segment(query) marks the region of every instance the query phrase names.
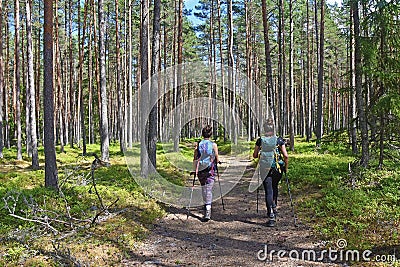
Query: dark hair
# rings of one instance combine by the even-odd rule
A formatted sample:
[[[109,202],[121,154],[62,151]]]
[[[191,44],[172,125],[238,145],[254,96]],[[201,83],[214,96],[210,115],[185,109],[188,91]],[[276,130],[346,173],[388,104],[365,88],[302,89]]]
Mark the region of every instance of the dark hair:
[[[207,138],[211,137],[212,133],[212,127],[209,125],[205,126],[202,130],[202,136],[205,138]]]
[[[266,120],[263,126],[265,134],[266,133],[274,132],[274,123],[272,119],[270,118]]]

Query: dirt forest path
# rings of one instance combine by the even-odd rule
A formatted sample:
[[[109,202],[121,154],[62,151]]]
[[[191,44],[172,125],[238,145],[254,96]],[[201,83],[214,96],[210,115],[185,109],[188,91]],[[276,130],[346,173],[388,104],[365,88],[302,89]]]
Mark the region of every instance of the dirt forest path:
[[[252,193],[248,192],[249,183],[254,172],[249,159],[239,160],[225,156],[221,160],[239,168],[243,163],[246,168],[245,175],[228,194],[224,196],[225,211],[220,198],[214,201],[212,207],[212,219],[207,222],[202,222],[203,211],[201,207],[191,208],[191,214],[187,220],[187,209],[169,208],[167,216],[157,222],[148,237],[132,254],[130,259],[124,262],[124,266],[342,266],[344,265],[315,261],[293,260],[288,257],[289,252],[294,251],[300,254],[305,250],[322,250],[319,246],[320,242],[313,236],[311,230],[300,222],[295,227],[289,199],[286,194],[280,194],[278,201],[279,206],[276,227],[266,227],[266,214],[263,188],[259,190],[259,213],[256,212],[256,192]],[[280,182],[280,191],[287,190],[286,183]],[[283,250],[287,252],[284,257],[278,257],[278,250]],[[213,187],[218,187],[217,181]],[[221,176],[221,184],[223,181],[223,176]],[[214,199],[219,197],[214,194]],[[235,175],[225,173],[223,175]]]

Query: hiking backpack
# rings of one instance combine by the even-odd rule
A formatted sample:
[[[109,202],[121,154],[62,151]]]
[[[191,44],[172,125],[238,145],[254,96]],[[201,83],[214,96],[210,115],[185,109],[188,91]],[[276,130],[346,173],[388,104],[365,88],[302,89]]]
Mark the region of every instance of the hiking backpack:
[[[213,149],[213,142],[212,142],[208,140],[203,140],[198,143],[197,150],[197,158],[199,162],[198,165],[198,171],[208,171],[211,167],[212,164],[215,159],[215,157]]]
[[[273,168],[279,172],[280,174],[284,169],[285,163],[284,163],[282,154],[278,144],[283,143],[284,145],[284,141],[282,138],[278,138],[275,136],[271,136],[273,137],[261,137],[261,142],[260,161],[261,167],[266,168]]]

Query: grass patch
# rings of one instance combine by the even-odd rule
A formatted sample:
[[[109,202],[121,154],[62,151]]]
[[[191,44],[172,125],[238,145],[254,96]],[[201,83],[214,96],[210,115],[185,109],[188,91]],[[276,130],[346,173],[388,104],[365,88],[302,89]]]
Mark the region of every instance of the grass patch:
[[[31,266],[51,266],[80,264],[85,265],[102,266],[117,265],[139,242],[145,238],[153,223],[165,214],[163,208],[143,193],[128,170],[124,156],[120,153],[118,144],[112,144],[110,148],[110,160],[111,166],[97,169],[95,173],[96,188],[105,206],[110,206],[109,211],[115,214],[104,221],[89,228],[78,228],[84,225],[83,221],[93,218],[100,209],[100,202],[91,185],[90,166],[94,158],[90,156],[82,157],[81,152],[78,148],[65,147],[65,152],[56,154],[59,174],[59,182],[62,194],[44,187],[44,176],[43,163],[40,170],[30,170],[28,157],[21,161],[14,160],[16,149],[5,149],[0,169],[0,193],[3,205],[0,206],[0,251],[4,251],[0,256],[0,266],[10,266],[24,264]],[[9,215],[11,213],[26,219],[37,220],[46,216],[53,219],[49,224],[60,232],[47,234],[43,225],[30,221],[18,219]],[[88,153],[100,153],[98,145],[88,145]],[[71,222],[75,228],[57,221]],[[57,241],[62,234],[74,233]],[[43,161],[43,151],[39,150],[39,158]],[[3,199],[7,202],[5,206]]]
[[[398,234],[400,230],[400,198],[399,194],[400,172],[397,168],[381,170],[376,170],[375,168],[354,170],[359,174],[355,182],[349,175],[349,164],[354,162],[355,158],[345,144],[341,142],[322,143],[321,148],[316,149],[314,143],[308,143],[303,140],[297,139],[294,152],[289,152],[289,168],[288,175],[291,181],[301,219],[314,227],[316,233],[320,238],[335,242],[342,237],[347,240],[349,249],[369,249],[376,253],[380,252],[393,253],[393,249],[398,245]]]

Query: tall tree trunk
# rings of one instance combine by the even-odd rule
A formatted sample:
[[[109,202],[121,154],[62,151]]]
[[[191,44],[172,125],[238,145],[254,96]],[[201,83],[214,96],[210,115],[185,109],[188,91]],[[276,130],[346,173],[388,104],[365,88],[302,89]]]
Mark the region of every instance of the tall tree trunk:
[[[286,61],[285,56],[285,34],[284,11],[284,0],[279,0],[279,6],[278,4],[279,11],[278,34],[278,84],[279,82],[278,94],[277,94],[280,100],[278,104],[280,108],[280,113],[277,117],[278,121],[278,132],[282,135],[286,134],[287,118],[287,106],[286,83],[286,79],[285,72],[286,74],[285,61]]]
[[[59,136],[60,140],[61,152],[64,152],[64,137],[63,118],[61,108],[63,105],[67,106],[67,99],[63,100],[61,96],[63,92],[62,79],[62,54],[59,42],[58,25],[59,25],[58,20],[58,15],[55,18],[55,23],[54,28],[55,34],[54,41],[55,39],[54,50],[56,55],[55,59],[56,83],[56,96],[58,107],[61,107],[55,110],[55,114],[58,114],[57,118],[60,120],[59,127]],[[58,6],[56,1],[55,6],[55,10],[58,10]],[[64,91],[67,92],[66,88]],[[54,123],[57,125],[57,122]]]
[[[29,89],[29,104],[30,124],[31,144],[30,146],[32,150],[32,169],[39,169],[38,151],[37,144],[37,139],[36,132],[37,134],[36,117],[36,108],[35,106],[36,102],[35,93],[34,68],[33,50],[32,35],[32,26],[31,24],[32,18],[31,14],[32,2],[31,0],[26,0],[26,13],[27,17],[26,21],[27,35],[27,46],[28,68],[28,81],[29,87],[27,88],[27,92]]]
[[[319,54],[318,77],[317,110],[316,133],[317,141],[316,139],[316,144],[319,148],[323,133],[323,104],[324,96],[323,98],[324,86],[324,19],[325,1],[321,0],[321,6],[320,25],[320,29]]]
[[[132,2],[133,1],[129,0],[129,16],[128,20],[129,28],[128,32],[129,44],[129,62],[128,71],[129,75],[128,86],[129,104],[128,121],[128,147],[132,149],[133,137],[133,81],[132,77],[133,71],[132,72],[133,64],[133,60],[132,49],[133,51],[132,42]]]
[[[4,77],[3,70],[4,72],[3,61],[3,12],[2,7],[3,3],[2,0],[0,0],[0,158],[3,158],[4,139],[3,130],[3,95],[5,91],[3,85],[4,87]]]
[[[73,49],[72,42],[73,38],[72,33],[72,0],[69,0],[68,3],[70,12],[69,13],[68,29],[69,43],[68,47],[69,55],[69,93],[70,99],[69,120],[69,136],[70,140],[69,140],[71,148],[75,147],[74,146],[75,136],[75,130],[74,132],[75,126],[75,92],[73,82],[73,74],[74,70],[73,63]]]
[[[174,143],[174,150],[175,152],[179,151],[179,146],[181,127],[181,112],[180,107],[182,91],[182,65],[183,39],[183,0],[178,0],[178,22],[177,43],[178,47],[177,56],[178,60],[177,73],[176,100],[175,109],[174,128],[175,130]]]
[[[158,81],[152,79],[150,91],[150,107],[151,109],[149,117],[149,130],[148,141],[149,167],[149,172],[152,173],[156,171],[156,152],[158,120]],[[152,77],[155,75],[158,70],[159,66],[160,52],[160,20],[161,4],[161,0],[154,0],[153,20],[152,53],[151,73]]]
[[[45,164],[45,186],[58,189],[58,175],[56,161],[56,157],[54,141],[54,101],[53,78],[53,0],[45,0],[44,3],[44,72],[44,91],[43,95],[44,113],[44,142]]]
[[[78,98],[79,104],[80,120],[80,124],[82,135],[82,154],[86,156],[86,137],[85,118],[83,98],[83,70],[84,65],[83,58],[85,38],[87,20],[88,0],[84,1],[84,19],[83,23],[82,38],[81,35],[81,28],[80,17],[81,19],[80,3],[78,3],[78,21],[79,19],[78,28],[78,33],[79,55],[79,71],[78,90],[79,100]]]
[[[99,0],[98,3],[99,27],[99,51],[100,73],[100,85],[101,107],[101,121],[100,125],[101,143],[101,156],[103,161],[109,161],[109,138],[108,115],[107,97],[106,62],[106,50],[105,43],[106,23],[104,13],[104,4],[103,0]]]
[[[120,51],[119,28],[119,11],[118,0],[115,0],[116,20],[115,26],[116,28],[116,67],[117,71],[116,76],[117,98],[117,104],[118,108],[117,112],[118,116],[118,122],[117,120],[119,136],[120,150],[122,153],[125,149],[125,143],[124,122],[123,109],[122,100],[123,102],[121,83],[121,70],[122,72],[121,64]]]
[[[15,65],[14,72],[14,88],[15,100],[14,98],[15,104],[15,118],[16,124],[15,135],[17,139],[17,160],[22,160],[22,138],[21,115],[21,111],[20,90],[21,92],[20,75],[20,29],[19,0],[14,1],[15,14],[14,18],[15,22],[15,37],[14,67]]]
[[[217,4],[218,10],[217,9],[218,23],[218,29],[219,35],[218,33],[219,43],[220,64],[220,69],[223,70],[224,68],[224,59],[223,54],[224,56],[223,49],[223,39],[221,23],[221,0],[217,0]],[[226,126],[225,128],[226,122],[226,95],[225,82],[225,78],[224,71],[221,71],[221,75],[222,99],[224,107],[222,108],[223,118],[223,126],[224,124],[223,131],[223,136],[225,142],[226,140]]]
[[[349,135],[352,148],[352,154],[358,154],[357,133],[357,106],[355,88],[355,79],[356,81],[355,72],[355,59],[354,55],[355,47],[355,41],[354,30],[353,15],[354,11],[353,8],[353,4],[350,7],[350,49],[349,47],[350,55],[349,54],[350,62],[349,61],[350,68],[350,83],[349,106],[349,129],[350,133]]]
[[[140,135],[141,143],[141,175],[147,177],[149,173],[149,159],[147,153],[147,148],[148,128],[146,122],[148,121],[149,95],[149,83],[146,83],[149,77],[149,36],[149,4],[148,0],[141,0],[141,17],[140,54],[141,80],[141,96],[140,100],[141,126],[141,131]]]
[[[5,92],[7,92],[6,88],[9,88],[10,81],[10,77],[9,64],[5,64],[4,67],[4,74],[3,72],[4,78],[4,106],[5,104],[4,113],[4,121],[5,125],[4,130],[4,144],[6,148],[10,148],[11,145],[10,140],[10,130],[9,115],[10,111],[9,94]],[[6,58],[5,62],[10,62],[10,38],[11,34],[9,24],[7,19],[5,24],[6,42]],[[3,13],[7,14],[7,11]]]
[[[270,51],[269,32],[269,27],[266,0],[262,0],[262,9],[263,25],[264,47],[265,56],[266,62],[266,70],[267,82],[266,99],[268,106],[269,104],[268,110],[272,108],[273,112],[273,117],[276,118],[276,108],[273,93],[274,92],[273,87],[273,82],[272,63]]]
[[[228,75],[228,85],[229,91],[228,91],[230,107],[234,110],[235,102],[235,98],[234,74],[233,69],[234,65],[233,46],[233,1],[229,0],[227,4],[228,4],[228,26],[229,30],[228,39],[228,68],[229,66]],[[230,136],[233,143],[237,144],[236,118],[232,113],[231,120],[229,123],[230,127]]]
[[[360,30],[359,13],[358,0],[356,0],[351,2],[353,9],[354,34],[355,42],[355,49],[354,53],[355,61],[355,84],[358,116],[359,124],[361,131],[361,149],[362,147],[360,165],[364,167],[367,167],[369,163],[369,146],[368,133],[367,118],[365,113],[365,109],[366,109],[364,100],[365,96],[362,89],[362,66],[361,55]]]
[[[295,133],[295,101],[296,97],[294,85],[294,33],[293,10],[293,0],[289,0],[289,19],[290,29],[289,36],[290,34],[289,55],[289,92],[289,129],[290,143],[290,147],[291,151],[294,151]]]
[[[246,67],[247,77],[248,81],[249,81],[253,80],[251,79],[252,75],[252,61],[253,63],[252,56],[252,50],[251,33],[252,21],[250,17],[251,12],[250,7],[250,0],[247,0],[243,3],[245,4],[245,8],[246,38]],[[247,102],[248,106],[247,113],[247,123],[248,141],[252,141],[252,119],[251,108],[249,107],[253,107],[252,102],[252,90],[253,92],[252,83],[248,82],[247,86]],[[266,97],[268,95],[267,91],[266,93]]]

